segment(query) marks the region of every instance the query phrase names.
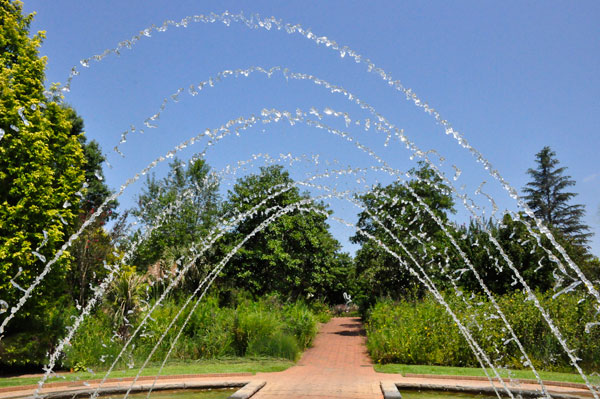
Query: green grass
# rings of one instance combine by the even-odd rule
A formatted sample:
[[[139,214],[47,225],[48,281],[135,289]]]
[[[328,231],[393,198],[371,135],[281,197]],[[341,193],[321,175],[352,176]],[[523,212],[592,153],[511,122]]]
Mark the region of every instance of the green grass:
[[[295,363],[287,359],[265,358],[261,357],[253,358],[229,358],[214,360],[202,360],[186,362],[173,362],[166,365],[160,375],[204,374],[221,373],[235,373],[248,372],[252,373],[263,372],[273,372],[282,371],[290,367]],[[47,380],[47,382],[82,381],[94,379],[102,379],[106,370],[97,369],[94,373],[88,372],[76,372],[72,373],[64,372],[59,372],[60,377],[55,376]],[[39,377],[0,377],[0,387],[37,384],[40,379]],[[108,378],[135,377],[139,371],[138,366],[130,369],[126,369],[114,370]],[[160,368],[160,364],[151,364],[143,370],[141,376],[155,376]]]
[[[441,366],[419,365],[387,364],[382,365],[375,365],[374,367],[377,372],[407,374],[405,373],[440,375],[469,376],[485,376],[484,371],[480,368],[458,367]],[[583,380],[579,374],[540,371],[539,374],[543,380],[552,381],[583,383]],[[529,370],[510,370],[511,377],[518,379],[535,379],[534,373]],[[593,384],[600,384],[600,377],[596,376],[587,376]],[[499,374],[504,378],[509,376],[509,370],[499,370]],[[490,369],[489,373],[492,373]]]

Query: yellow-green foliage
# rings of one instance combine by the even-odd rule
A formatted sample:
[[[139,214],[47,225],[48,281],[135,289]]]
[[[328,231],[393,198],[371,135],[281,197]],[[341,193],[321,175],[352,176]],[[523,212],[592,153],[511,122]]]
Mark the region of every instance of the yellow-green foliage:
[[[441,305],[430,296],[426,296],[423,300],[415,302],[403,302],[381,301],[373,308],[367,324],[368,348],[373,360],[378,363],[391,363],[460,366],[480,366],[452,319]],[[519,291],[496,299],[523,346],[537,368],[545,370],[559,370],[572,368],[568,357],[534,303]],[[537,294],[538,298],[577,356],[581,358],[580,365],[588,370],[598,370],[600,366],[600,328],[591,328],[589,334],[585,332],[585,324],[598,319],[593,306],[589,301],[579,302],[582,297],[576,294],[560,296],[553,300],[550,294]],[[448,295],[447,302],[486,353],[500,365],[518,369],[529,367],[523,364],[522,355],[514,341],[505,342],[510,337],[490,302],[478,296],[469,301],[470,307],[460,298]]]
[[[44,95],[44,74],[46,59],[38,56],[38,49],[44,36],[43,31],[30,38],[28,34],[33,15],[23,16],[21,2],[0,0],[0,101],[0,134],[4,134],[0,142],[0,297],[12,306],[22,293],[9,282],[22,270],[15,282],[23,287],[29,286],[42,269],[44,263],[31,252],[36,250],[49,259],[64,242],[77,213],[78,192],[84,180],[83,165],[84,161],[83,152],[77,136],[71,135],[71,126],[65,109],[56,102],[48,100]],[[55,265],[45,284],[35,291],[36,297],[29,302],[41,308],[47,304],[46,298],[63,289],[57,282],[68,266],[68,261],[64,260]],[[27,318],[31,309],[26,308],[20,315]],[[48,241],[41,247],[44,238],[44,230],[47,234]],[[63,207],[66,201],[76,206]]]

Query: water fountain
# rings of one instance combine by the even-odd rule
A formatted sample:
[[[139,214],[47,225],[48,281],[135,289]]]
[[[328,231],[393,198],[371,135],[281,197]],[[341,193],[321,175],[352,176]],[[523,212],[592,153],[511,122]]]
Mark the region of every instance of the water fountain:
[[[275,65],[227,69],[194,83],[173,90],[156,111],[143,120],[143,128],[132,126],[121,135],[113,150],[117,157],[116,164],[136,155],[126,148],[129,140],[161,126],[160,119],[184,102],[219,93],[219,85],[258,77],[315,86],[326,99],[346,100],[348,108],[315,105],[305,109],[257,108],[254,112],[226,120],[219,126],[205,128],[148,162],[146,166],[126,180],[120,187],[69,239],[58,252],[47,258],[38,253],[38,257],[46,266],[32,284],[25,289],[19,303],[5,305],[9,309],[0,326],[0,335],[10,329],[10,323],[63,254],[82,232],[92,224],[110,201],[120,197],[143,177],[176,155],[201,146],[189,160],[205,159],[220,146],[231,146],[252,130],[300,126],[327,135],[354,149],[369,161],[364,165],[340,168],[338,161],[315,155],[286,153],[272,156],[267,153],[254,154],[248,159],[232,159],[212,177],[227,183],[262,164],[290,163],[290,169],[302,164],[311,170],[293,184],[273,187],[258,198],[260,204],[247,211],[219,221],[218,225],[190,250],[187,257],[158,300],[144,312],[141,321],[115,358],[91,397],[97,397],[114,368],[160,304],[177,285],[198,258],[225,233],[233,229],[243,220],[254,215],[269,200],[296,186],[309,190],[315,200],[342,201],[355,210],[368,212],[374,222],[385,230],[387,237],[375,237],[344,217],[330,214],[315,206],[313,200],[306,200],[285,207],[268,209],[263,222],[224,257],[204,278],[157,340],[153,349],[139,369],[127,392],[126,397],[159,346],[180,317],[186,317],[162,362],[160,370],[153,383],[153,387],[190,317],[219,273],[247,240],[287,212],[317,212],[376,243],[398,261],[398,267],[407,270],[423,284],[447,311],[457,325],[489,379],[498,378],[502,387],[495,391],[498,396],[515,397],[509,386],[513,383],[500,375],[501,364],[485,351],[473,336],[472,329],[448,303],[428,273],[425,261],[406,247],[403,240],[386,227],[395,223],[380,209],[366,209],[355,196],[366,193],[377,183],[398,182],[409,190],[415,202],[408,202],[400,198],[389,198],[417,212],[420,220],[432,220],[440,227],[463,262],[465,272],[472,273],[496,312],[493,316],[502,320],[505,330],[500,340],[516,345],[522,356],[522,365],[531,369],[541,387],[540,396],[551,397],[532,362],[486,283],[448,228],[407,182],[418,178],[396,165],[396,155],[424,162],[449,189],[452,195],[468,215],[485,227],[484,218],[490,216],[497,219],[497,196],[484,193],[482,181],[473,196],[456,184],[465,169],[452,164],[437,150],[422,150],[411,137],[373,106],[338,84],[288,67]],[[467,151],[530,219],[519,219],[565,280],[564,284],[555,288],[558,295],[569,295],[581,284],[587,301],[591,301],[600,313],[600,295],[597,288],[585,275],[512,187],[480,152],[436,110],[371,60],[350,48],[301,26],[286,23],[276,18],[223,12],[192,16],[150,27],[113,48],[81,60],[80,65],[73,67],[61,91],[68,94],[81,71],[93,73],[97,63],[102,63],[126,49],[135,51],[137,45],[174,29],[185,28],[194,24],[223,24],[228,27],[235,24],[249,29],[270,32],[283,31],[291,37],[297,36],[325,49],[332,54],[364,66],[363,72],[384,81],[387,90],[394,91],[431,117],[433,123],[440,125],[444,134],[453,138],[459,147]],[[145,225],[143,231],[118,263],[106,266],[109,272],[101,284],[93,288],[93,296],[65,333],[64,337],[49,355],[46,372],[39,382],[38,394],[51,375],[61,355],[93,308],[102,301],[107,288],[138,245],[174,211],[185,197],[180,198],[162,212],[151,225]],[[484,228],[494,249],[500,256],[489,255],[510,269],[518,282],[544,318],[594,398],[598,399],[598,392],[579,365],[577,356],[510,257],[488,229]],[[445,272],[457,295],[461,295],[452,277],[456,270]],[[420,243],[426,252],[427,238],[412,235],[411,239]],[[386,244],[390,239],[403,250],[399,254]],[[553,246],[544,248],[541,237],[547,238]],[[589,324],[589,329],[597,328],[598,322]]]

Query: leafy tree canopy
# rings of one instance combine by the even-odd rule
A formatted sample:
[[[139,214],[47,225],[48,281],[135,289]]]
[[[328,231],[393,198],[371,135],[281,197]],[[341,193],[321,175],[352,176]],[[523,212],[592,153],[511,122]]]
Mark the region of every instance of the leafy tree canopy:
[[[520,220],[526,216],[521,213],[517,219],[506,213],[500,222],[496,223],[491,219],[485,222],[485,225],[472,219],[468,227],[463,226],[458,229],[457,234],[462,250],[467,256],[480,277],[491,292],[501,295],[524,288],[517,279],[500,252],[490,238],[490,234],[497,242],[527,283],[532,289],[544,292],[552,288],[555,281],[556,266],[549,259],[545,251],[538,245],[536,240]],[[470,270],[454,275],[457,284],[469,292],[483,292],[483,288]],[[467,266],[457,257],[455,269],[466,270]],[[550,247],[548,240],[544,238],[542,242],[546,248]]]
[[[105,230],[105,223],[118,215],[114,212],[119,203],[114,199],[106,205],[102,214],[97,217],[92,225],[88,226],[70,248],[70,252],[73,257],[72,265],[67,274],[67,280],[66,291],[81,305],[85,305],[90,292],[90,284],[99,284],[108,272],[104,266],[105,261],[113,264],[116,260],[115,243],[121,223],[116,223],[110,232]],[[103,203],[112,194],[104,179],[102,163],[105,159],[98,143],[94,139],[88,142],[84,133],[84,121],[73,108],[65,105],[63,106],[71,124],[71,135],[77,136],[82,147],[84,158],[84,170],[87,187],[82,192],[78,216],[70,232],[78,230],[81,226]]]
[[[157,278],[165,272],[178,267],[188,254],[191,247],[200,243],[217,222],[220,212],[219,180],[211,173],[210,166],[203,160],[199,159],[187,165],[176,158],[170,165],[170,171],[167,177],[159,180],[153,175],[147,178],[142,194],[138,198],[138,205],[132,212],[146,227],[156,225],[150,236],[138,248],[132,261],[141,272],[147,272],[151,266]],[[204,274],[212,262],[211,258],[214,254],[214,248],[196,262],[196,266],[187,278],[186,283],[193,290],[199,277]],[[138,238],[140,232],[136,232],[132,240]],[[162,219],[162,223],[157,223],[158,218]]]
[[[22,294],[20,287],[27,287],[42,270],[45,258],[52,256],[65,241],[77,216],[82,185],[85,180],[84,155],[78,136],[72,133],[72,126],[67,110],[60,104],[61,98],[48,99],[44,92],[44,74],[46,59],[38,56],[38,49],[44,36],[42,31],[29,38],[29,27],[34,15],[22,16],[22,2],[0,0],[0,18],[2,25],[0,32],[0,132],[0,229],[0,298],[13,304]],[[64,286],[60,283],[69,265],[69,256],[64,256],[61,261],[54,265],[52,272],[35,292],[19,316],[26,319],[34,307],[43,308],[52,297],[53,293],[59,293]]]
[[[432,259],[431,264],[437,264],[442,261],[444,249],[451,245],[439,225],[418,201],[417,196],[443,224],[447,224],[449,212],[454,212],[454,202],[449,190],[426,164],[420,163],[419,168],[410,170],[413,178],[405,184],[396,182],[384,187],[378,185],[369,193],[358,198],[366,209],[359,214],[358,227],[406,260],[411,267],[416,268],[409,256],[413,257],[423,266]],[[355,257],[357,278],[363,287],[363,296],[372,299],[378,296],[389,296],[396,298],[408,295],[421,295],[424,291],[414,276],[377,242],[372,240],[365,234],[358,233],[351,238],[352,242],[362,244]]]
[[[273,292],[278,292],[288,297],[295,298],[311,296],[326,298],[333,302],[342,303],[342,296],[351,266],[351,259],[340,251],[341,246],[328,230],[327,217],[323,212],[329,212],[323,204],[311,200],[308,205],[303,205],[304,210],[293,210],[281,216],[261,232],[250,238],[231,260],[229,265],[224,269],[224,281],[231,286],[246,288],[258,295]],[[230,234],[226,237],[224,252],[232,249],[272,214],[287,206],[310,198],[307,193],[301,193],[287,171],[281,166],[262,167],[260,173],[247,176],[239,180],[230,192],[225,207],[229,216],[249,210],[271,196],[258,210],[254,215],[247,218]],[[310,210],[309,207],[319,210]]]

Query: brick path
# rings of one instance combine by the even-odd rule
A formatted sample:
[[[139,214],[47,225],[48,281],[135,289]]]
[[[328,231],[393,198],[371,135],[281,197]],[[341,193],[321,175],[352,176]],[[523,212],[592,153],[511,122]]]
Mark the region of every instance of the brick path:
[[[382,399],[382,393],[379,385],[381,378],[373,369],[364,344],[365,338],[362,333],[362,326],[359,318],[334,318],[328,323],[323,325],[315,340],[313,347],[306,351],[297,365],[279,373],[259,373],[258,377],[268,383],[253,398],[259,399],[272,398],[352,398],[361,399],[365,398]]]
[[[383,399],[380,383],[415,385],[428,385],[464,388],[490,388],[490,383],[487,379],[481,380],[457,377],[444,378],[443,376],[403,376],[399,374],[375,373],[366,351],[365,338],[362,334],[362,325],[359,318],[335,318],[322,327],[315,340],[313,347],[307,350],[297,365],[279,373],[257,373],[256,378],[268,382],[252,399],[291,398],[295,399],[306,398],[316,399],[333,398],[368,399]],[[552,392],[587,397],[592,397],[588,389],[554,385],[547,388]],[[524,382],[511,385],[510,389],[539,390],[539,385]],[[500,384],[495,382],[501,392]]]

